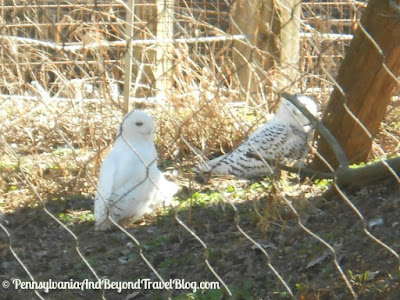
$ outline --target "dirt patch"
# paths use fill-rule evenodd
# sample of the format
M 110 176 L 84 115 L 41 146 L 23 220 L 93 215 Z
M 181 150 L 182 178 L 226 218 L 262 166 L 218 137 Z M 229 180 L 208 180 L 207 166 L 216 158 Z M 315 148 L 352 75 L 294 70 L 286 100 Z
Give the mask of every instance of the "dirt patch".
M 69 221 L 69 227 L 76 236 L 76 240 L 40 207 L 24 207 L 4 216 L 2 222 L 11 235 L 11 240 L 2 230 L 0 234 L 1 280 L 10 280 L 17 278 L 23 281 L 31 281 L 29 277 L 10 251 L 9 244 L 37 281 L 96 281 L 95 277 L 77 253 L 77 247 L 101 278 L 108 278 L 112 282 L 134 282 L 148 279 L 152 282 L 159 282 L 158 278 L 142 258 L 142 254 L 165 281 L 180 279 L 190 282 L 218 281 L 207 265 L 206 261 L 228 286 L 235 299 L 277 299 L 286 298 L 290 295 L 268 264 L 272 265 L 294 293 L 297 299 L 347 299 L 352 296 L 334 262 L 332 253 L 320 242 L 307 233 L 299 226 L 298 219 L 287 207 L 282 206 L 276 219 L 269 219 L 267 230 L 255 209 L 254 200 L 259 205 L 266 201 L 262 196 L 235 204 L 237 212 L 228 204 L 196 205 L 188 209 L 181 209 L 177 215 L 171 212 L 149 217 L 125 229 L 140 242 L 140 248 L 129 236 L 117 229 L 106 232 L 94 232 L 93 221 L 81 216 L 92 209 L 92 199 L 65 195 L 63 200 L 48 201 L 46 209 L 58 218 L 73 214 L 76 219 Z M 293 204 L 299 211 L 299 218 L 304 225 L 326 241 L 334 248 L 337 261 L 360 299 L 399 299 L 399 260 L 387 249 L 375 241 L 364 232 L 364 224 L 353 210 L 339 196 L 328 201 L 318 197 L 306 200 L 293 199 Z M 349 198 L 360 210 L 365 218 L 366 229 L 398 253 L 400 246 L 400 193 L 397 183 L 387 182 L 382 184 L 355 191 L 345 191 Z M 220 288 L 194 292 L 190 289 L 180 290 L 151 289 L 123 290 L 119 293 L 115 290 L 52 290 L 47 293 L 40 291 L 41 296 L 49 299 L 100 298 L 102 294 L 109 299 L 164 299 L 169 296 L 175 299 L 224 299 L 229 295 L 221 284 Z M 11 288 L 2 290 L 3 299 L 26 299 L 32 297 L 32 291 Z M 237 224 L 268 253 L 269 258 L 254 244 L 240 232 Z M 187 230 L 179 224 L 179 220 L 187 225 L 205 244 L 207 249 Z

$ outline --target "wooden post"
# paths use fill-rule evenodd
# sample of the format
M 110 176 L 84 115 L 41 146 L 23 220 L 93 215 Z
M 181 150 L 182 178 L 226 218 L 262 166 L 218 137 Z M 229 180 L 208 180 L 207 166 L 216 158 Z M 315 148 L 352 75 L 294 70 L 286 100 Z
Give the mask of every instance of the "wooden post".
M 124 101 L 123 106 L 123 110 L 125 114 L 129 112 L 130 106 L 130 95 L 132 75 L 132 67 L 133 47 L 131 41 L 133 37 L 134 33 L 133 25 L 134 19 L 134 12 L 135 0 L 128 0 L 128 9 L 126 13 L 126 36 L 127 48 L 124 59 L 124 80 L 123 97 Z
M 283 87 L 287 87 L 286 90 L 297 94 L 297 80 L 299 76 L 300 43 L 300 19 L 301 5 L 300 0 L 280 0 L 278 5 L 279 5 L 281 27 L 280 36 L 281 47 L 280 52 L 280 67 L 282 68 L 282 72 L 285 78 L 282 82 Z
M 170 87 L 172 78 L 171 79 L 172 69 L 173 65 L 170 57 L 173 47 L 172 43 L 162 43 L 157 46 L 156 69 L 155 75 L 156 81 L 157 92 L 162 92 L 166 90 Z M 157 26 L 157 39 L 161 40 L 166 39 L 173 39 L 174 33 L 174 24 L 173 20 L 174 6 L 174 0 L 157 0 L 158 15 Z
M 254 69 L 254 65 L 266 71 L 275 66 L 275 62 L 278 56 L 279 23 L 276 14 L 274 0 L 234 0 L 230 13 L 231 17 L 231 23 L 230 34 L 243 34 L 247 36 L 248 41 L 237 41 L 233 42 L 233 60 L 235 67 L 235 72 L 237 73 L 241 87 L 249 94 L 254 94 L 258 86 L 257 78 L 260 74 L 259 70 Z M 260 50 L 265 52 L 261 54 Z

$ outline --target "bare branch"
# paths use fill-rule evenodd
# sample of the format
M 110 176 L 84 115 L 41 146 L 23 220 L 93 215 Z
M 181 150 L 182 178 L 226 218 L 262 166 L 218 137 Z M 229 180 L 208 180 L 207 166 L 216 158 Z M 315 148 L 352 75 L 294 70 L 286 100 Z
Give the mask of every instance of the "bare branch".
M 336 157 L 339 162 L 339 169 L 346 167 L 349 165 L 347 157 L 345 153 L 338 143 L 336 139 L 326 127 L 315 117 L 297 100 L 295 96 L 285 92 L 282 92 L 281 95 L 295 105 L 310 121 L 320 133 L 322 137 L 324 137 L 331 147 Z

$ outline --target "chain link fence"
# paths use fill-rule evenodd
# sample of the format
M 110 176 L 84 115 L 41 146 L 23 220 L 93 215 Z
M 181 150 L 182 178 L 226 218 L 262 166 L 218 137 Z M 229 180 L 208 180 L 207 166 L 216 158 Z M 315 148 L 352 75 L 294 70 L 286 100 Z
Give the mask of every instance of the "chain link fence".
M 396 298 L 399 288 L 400 203 L 399 178 L 400 120 L 399 71 L 393 59 L 399 51 L 398 39 L 382 46 L 359 20 L 367 8 L 367 1 L 221 1 L 174 0 L 154 1 L 2 1 L 0 8 L 0 105 L 1 109 L 0 178 L 0 278 L 5 299 L 41 298 L 165 299 L 281 299 L 294 297 L 299 299 Z M 179 185 L 174 206 L 160 209 L 129 225 L 114 224 L 109 231 L 94 231 L 93 199 L 97 188 L 100 166 L 113 144 L 124 115 L 133 109 L 141 109 L 153 116 L 156 126 L 154 139 L 158 155 L 158 167 L 168 179 Z M 283 92 L 300 93 L 312 96 L 317 100 L 323 122 L 314 121 L 316 128 L 315 140 L 310 145 L 306 176 L 300 171 L 285 172 L 273 165 L 274 175 L 257 181 L 228 177 L 212 177 L 200 182 L 193 170 L 202 163 L 231 151 L 274 114 Z M 371 110 L 365 119 L 350 103 L 352 93 L 340 79 L 340 67 L 356 33 L 375 47 L 380 64 L 374 80 L 389 76 L 390 93 L 378 131 L 372 133 L 365 121 L 376 112 Z M 339 168 L 319 149 L 330 128 L 328 118 L 335 110 L 329 99 L 338 90 L 345 99 L 344 110 L 371 139 L 371 150 L 361 164 L 349 166 L 338 158 Z M 383 1 L 386 11 L 379 17 L 399 22 L 399 1 Z M 336 140 L 327 138 L 329 146 L 353 162 Z M 327 162 L 327 170 L 313 172 L 317 159 Z

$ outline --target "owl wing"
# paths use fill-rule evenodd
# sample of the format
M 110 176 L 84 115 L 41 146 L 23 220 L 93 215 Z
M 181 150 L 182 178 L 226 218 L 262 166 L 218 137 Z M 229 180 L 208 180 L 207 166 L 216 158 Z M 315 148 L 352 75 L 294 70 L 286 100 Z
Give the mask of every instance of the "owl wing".
M 151 155 L 156 156 L 153 149 L 144 144 L 135 145 L 136 153 L 122 140 L 117 139 L 113 148 L 104 160 L 101 167 L 98 188 L 95 198 L 94 204 L 94 211 L 96 223 L 96 229 L 101 230 L 106 229 L 112 224 L 107 218 L 109 215 L 115 222 L 125 217 L 126 214 L 130 214 L 141 207 L 137 202 L 144 201 L 145 190 L 148 190 L 147 169 L 142 159 L 148 162 Z
M 269 162 L 274 161 L 281 156 L 281 149 L 291 135 L 292 131 L 290 127 L 278 122 L 270 122 L 263 125 L 246 139 L 240 146 L 230 153 L 212 160 L 201 166 L 201 170 L 210 170 L 211 174 L 226 175 L 233 175 L 244 178 L 250 178 L 264 176 L 271 172 L 271 170 L 265 162 Z
M 288 138 L 284 144 L 282 145 L 281 150 L 282 158 L 284 158 L 286 162 L 298 161 L 304 159 L 307 155 L 309 151 L 308 142 L 311 138 L 312 132 L 306 132 L 302 129 L 294 126 L 289 126 L 289 134 Z
M 113 193 L 114 183 L 115 176 L 117 172 L 119 163 L 118 156 L 112 154 L 112 149 L 109 154 L 104 160 L 100 169 L 100 173 L 99 182 L 94 202 L 94 213 L 96 224 L 95 226 L 96 230 L 102 230 L 106 229 L 110 226 L 110 222 L 107 220 L 108 212 L 108 208 L 111 197 Z
M 148 209 L 147 213 L 149 213 L 163 204 L 167 206 L 171 205 L 171 200 L 178 190 L 178 186 L 174 182 L 168 181 L 165 177 L 163 173 L 156 168 L 155 172 L 151 172 L 156 174 L 150 176 L 152 183 L 153 187 L 151 196 L 148 205 Z
M 166 184 L 169 183 L 158 169 L 156 163 L 157 154 L 155 148 L 145 144 L 139 144 L 135 145 L 135 152 L 128 146 L 124 143 L 118 143 L 105 159 L 101 168 L 100 174 L 99 187 L 95 199 L 95 209 L 96 229 L 101 230 L 108 229 L 112 223 L 106 218 L 109 216 L 116 222 L 128 218 L 132 221 L 138 219 L 146 213 L 152 212 L 152 207 L 158 206 L 164 201 L 168 202 L 172 197 L 171 193 L 176 193 L 177 187 L 171 191 L 171 186 Z

